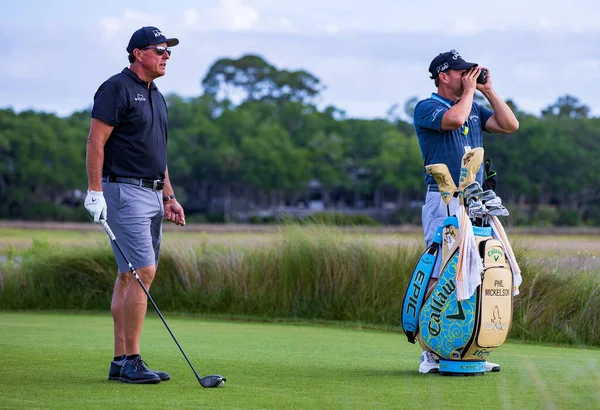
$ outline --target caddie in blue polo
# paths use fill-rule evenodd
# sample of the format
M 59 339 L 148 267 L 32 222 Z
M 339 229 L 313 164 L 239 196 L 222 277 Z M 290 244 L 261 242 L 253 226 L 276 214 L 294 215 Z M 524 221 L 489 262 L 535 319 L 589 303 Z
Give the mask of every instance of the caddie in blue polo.
M 447 165 L 455 184 L 459 185 L 460 162 L 465 152 L 475 147 L 483 147 L 483 131 L 491 133 L 512 133 L 518 129 L 519 123 L 511 109 L 498 95 L 492 86 L 492 77 L 489 69 L 482 67 L 475 63 L 465 61 L 455 49 L 438 54 L 431 62 L 429 66 L 430 77 L 434 82 L 437 92 L 432 93 L 430 97 L 418 102 L 414 112 L 414 127 L 419 143 L 424 165 L 443 163 Z M 437 185 L 433 177 L 424 172 L 424 178 L 426 194 L 425 203 L 422 209 L 422 222 L 426 246 L 431 245 L 436 230 L 448 215 L 455 215 L 459 205 L 458 199 L 454 198 L 448 208 L 442 201 Z M 433 373 L 439 370 L 437 359 L 431 352 L 423 351 L 419 369 L 420 373 Z M 476 90 L 481 92 L 491 106 L 491 110 L 473 101 Z M 430 282 L 432 286 L 439 276 L 441 259 L 439 257 Z M 500 366 L 486 361 L 486 371 L 500 371 Z M 481 168 L 477 175 L 477 181 L 482 183 L 483 172 Z M 483 75 L 487 77 L 485 82 Z
M 167 38 L 157 27 L 143 27 L 133 33 L 126 49 L 130 66 L 102 83 L 95 94 L 89 135 L 87 143 L 87 158 L 88 192 L 84 204 L 96 223 L 105 218 L 118 242 L 147 289 L 151 286 L 158 264 L 162 234 L 163 217 L 180 226 L 185 226 L 184 210 L 178 202 L 169 179 L 167 164 L 168 123 L 167 105 L 154 80 L 164 75 L 171 55 L 171 48 L 180 42 L 175 38 Z M 129 266 L 111 241 L 118 268 L 118 273 L 113 292 L 111 307 L 114 323 L 114 358 L 110 365 L 108 379 L 131 383 L 157 383 L 171 379 L 168 373 L 149 370 L 140 354 L 140 337 L 147 306 L 147 298 L 142 288 L 136 284 Z

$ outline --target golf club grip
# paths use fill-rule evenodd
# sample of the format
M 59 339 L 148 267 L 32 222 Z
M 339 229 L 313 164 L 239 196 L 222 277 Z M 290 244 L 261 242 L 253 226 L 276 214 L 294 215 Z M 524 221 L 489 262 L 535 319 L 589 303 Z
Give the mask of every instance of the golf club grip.
M 116 243 L 114 244 L 118 247 L 122 254 L 124 254 L 123 253 L 120 248 L 116 242 L 116 239 L 106 220 L 101 218 L 100 221 L 100 222 L 103 226 L 107 234 L 112 241 Z

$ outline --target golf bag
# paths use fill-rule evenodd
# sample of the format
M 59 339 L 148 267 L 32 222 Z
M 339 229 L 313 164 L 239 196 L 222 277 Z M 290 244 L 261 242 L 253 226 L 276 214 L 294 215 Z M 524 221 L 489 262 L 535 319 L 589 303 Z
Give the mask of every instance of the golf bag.
M 500 200 L 490 188 L 495 187 L 495 173 L 491 169 L 491 161 L 486 162 L 487 190 L 484 192 L 474 178 L 483 160 L 483 148 L 477 148 L 466 153 L 463 160 L 458 190 L 444 164 L 427 165 L 426 171 L 436 179 L 443 202 L 448 205 L 457 192 L 461 205 L 459 210 L 463 222 L 467 218 L 471 221 L 475 245 L 467 248 L 477 252 L 484 269 L 479 273 L 481 282 L 470 296 L 466 295 L 460 301 L 457 281 L 465 239 L 465 224 L 460 228 L 458 216 L 449 216 L 437 230 L 433 242 L 419 259 L 409 283 L 404 297 L 402 315 L 402 325 L 409 342 L 414 343 L 418 340 L 423 349 L 434 353 L 440 357 L 440 372 L 459 373 L 482 373 L 484 363 L 492 351 L 505 342 L 511 328 L 513 305 L 513 295 L 517 294 L 520 281 L 520 273 L 511 249 L 506 250 L 504 244 L 510 249 L 505 233 L 497 234 L 500 224 L 495 215 L 507 214 L 506 209 L 500 205 Z M 437 258 L 441 258 L 440 274 L 435 284 L 427 289 Z M 513 272 L 510 261 L 514 261 L 517 271 Z M 517 273 L 519 279 L 515 285 L 513 273 Z M 490 223 L 490 217 L 496 229 L 496 236 Z M 490 209 L 484 205 L 486 198 L 489 202 Z
M 422 348 L 430 351 L 443 358 L 451 360 L 485 361 L 493 350 L 504 343 L 509 333 L 512 320 L 512 302 L 513 276 L 501 242 L 493 238 L 491 227 L 473 227 L 478 251 L 483 261 L 482 283 L 470 298 L 462 301 L 457 299 L 456 284 L 457 268 L 461 247 L 459 241 L 457 217 L 446 218 L 443 230 L 442 263 L 441 272 L 436 284 L 425 296 L 418 318 L 418 329 L 417 338 Z

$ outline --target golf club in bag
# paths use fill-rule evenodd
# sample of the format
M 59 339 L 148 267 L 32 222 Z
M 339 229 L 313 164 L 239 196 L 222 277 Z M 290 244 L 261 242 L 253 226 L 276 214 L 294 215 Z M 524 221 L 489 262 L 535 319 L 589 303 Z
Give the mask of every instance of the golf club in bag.
M 150 301 L 181 352 L 194 373 L 201 386 L 205 388 L 214 388 L 223 386 L 226 381 L 225 377 L 218 375 L 210 375 L 202 378 L 197 372 L 171 330 L 156 304 L 143 283 L 134 268 L 118 243 L 106 220 L 100 219 L 101 222 L 107 234 L 127 263 L 132 272 L 133 275 L 144 291 L 147 297 Z

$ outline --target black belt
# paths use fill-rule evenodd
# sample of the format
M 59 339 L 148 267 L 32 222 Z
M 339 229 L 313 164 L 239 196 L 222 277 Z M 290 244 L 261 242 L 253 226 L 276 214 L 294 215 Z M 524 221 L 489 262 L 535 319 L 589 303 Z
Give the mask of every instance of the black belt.
M 163 190 L 164 186 L 164 181 L 159 179 L 155 180 L 152 180 L 137 178 L 121 177 L 109 176 L 102 176 L 102 182 L 117 183 L 124 183 L 152 189 L 152 190 L 157 191 Z

